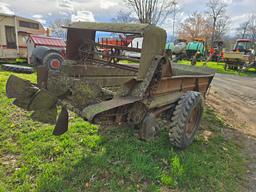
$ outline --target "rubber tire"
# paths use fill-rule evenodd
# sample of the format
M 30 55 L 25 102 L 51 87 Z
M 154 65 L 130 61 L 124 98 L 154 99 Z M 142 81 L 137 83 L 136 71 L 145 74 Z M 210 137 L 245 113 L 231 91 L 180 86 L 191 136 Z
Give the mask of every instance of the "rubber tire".
M 48 54 L 43 58 L 43 65 L 45 66 L 50 70 L 54 71 L 54 69 L 51 69 L 50 65 L 50 61 L 54 59 L 60 60 L 59 61 L 61 64 L 60 68 L 63 64 L 64 62 L 64 60 L 62 56 L 60 56 L 62 55 L 56 52 L 52 52 Z
M 3 70 L 14 72 L 19 73 L 23 73 L 30 74 L 34 72 L 33 68 L 31 67 L 23 66 L 8 64 L 3 64 L 2 67 Z
M 195 134 L 199 127 L 202 115 L 203 109 L 203 99 L 200 93 L 198 92 L 192 91 L 188 91 L 182 96 L 175 107 L 173 114 L 171 118 L 170 130 L 169 131 L 169 138 L 171 145 L 172 145 L 178 148 L 183 149 L 187 147 L 193 142 Z M 196 115 L 196 123 L 193 130 L 189 138 L 186 134 L 186 126 L 190 117 L 192 110 L 195 107 L 199 107 L 199 111 Z

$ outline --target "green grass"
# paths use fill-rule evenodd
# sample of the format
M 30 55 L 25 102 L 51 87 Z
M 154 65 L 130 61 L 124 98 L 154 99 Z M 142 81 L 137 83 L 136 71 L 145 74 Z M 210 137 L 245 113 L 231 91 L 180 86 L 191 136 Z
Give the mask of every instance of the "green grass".
M 18 64 L 25 65 L 23 64 L 28 65 L 27 63 L 27 59 L 21 58 L 15 58 L 17 59 L 3 60 L 0 59 L 0 64 L 7 64 L 5 63 L 14 64 Z
M 230 70 L 229 68 L 226 72 L 224 69 L 224 63 L 211 62 L 207 62 L 207 64 L 206 66 L 210 68 L 215 69 L 217 73 L 228 74 L 238 75 L 243 76 L 256 77 L 256 69 L 249 69 L 249 71 L 239 73 L 239 72 L 235 70 Z M 186 60 L 182 60 L 177 62 L 180 64 L 184 64 L 189 65 L 192 63 L 190 61 Z M 204 66 L 205 61 L 198 61 L 196 64 L 196 66 L 200 67 Z
M 94 191 L 166 191 L 170 188 L 191 192 L 215 192 L 228 191 L 235 192 L 240 190 L 245 173 L 245 163 L 242 159 L 239 148 L 235 142 L 222 136 L 221 131 L 225 126 L 222 121 L 215 116 L 214 112 L 209 109 L 205 111 L 201 128 L 201 133 L 206 129 L 213 133 L 207 142 L 200 133 L 189 148 L 183 151 L 172 148 L 169 144 L 167 131 L 162 130 L 160 134 L 154 141 L 148 142 L 140 141 L 134 135 L 134 131 L 128 127 L 110 128 L 101 132 L 99 127 L 88 123 L 73 114 L 70 123 L 70 130 L 64 135 L 57 137 L 52 135 L 52 126 L 31 121 L 28 113 L 12 105 L 12 100 L 5 97 L 5 84 L 8 77 L 11 73 L 0 71 L 0 178 L 0 191 L 18 191 L 22 192 L 31 191 L 53 192 Z M 29 75 L 17 75 L 35 82 L 35 74 Z

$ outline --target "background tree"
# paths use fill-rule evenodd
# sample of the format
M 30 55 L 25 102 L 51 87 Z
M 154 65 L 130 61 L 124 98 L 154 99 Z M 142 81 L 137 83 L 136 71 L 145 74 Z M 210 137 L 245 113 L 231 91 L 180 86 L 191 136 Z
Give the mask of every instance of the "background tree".
M 253 14 L 250 19 L 250 23 L 248 29 L 249 33 L 249 37 L 253 40 L 256 41 L 256 14 Z
M 192 40 L 196 38 L 202 38 L 206 40 L 206 41 L 210 38 L 211 32 L 211 28 L 210 24 L 204 16 L 203 14 L 196 12 L 194 12 L 183 22 L 180 24 L 179 37 L 180 38 L 190 40 Z
M 223 39 L 225 35 L 228 31 L 231 23 L 231 21 L 229 16 L 224 16 L 224 17 L 218 20 L 216 24 L 215 31 L 215 38 L 213 39 L 218 40 L 223 40 Z
M 173 11 L 174 6 L 178 5 L 177 4 L 175 0 L 126 0 L 126 4 L 127 3 L 130 10 L 135 13 L 138 18 L 139 22 L 142 23 L 156 24 L 161 25 L 166 19 Z
M 179 11 L 178 6 L 177 7 L 178 3 L 174 0 L 172 3 L 172 14 L 173 28 L 173 35 L 172 33 L 174 39 L 175 37 L 175 31 L 176 27 L 175 29 L 176 20 L 176 16 Z
M 240 38 L 246 38 L 247 35 L 250 22 L 250 20 L 248 20 L 240 24 L 239 28 L 237 30 L 237 36 Z
M 51 30 L 52 36 L 58 37 L 59 38 L 66 39 L 67 33 L 66 34 L 66 29 L 62 27 L 65 26 L 66 26 L 71 23 L 71 19 L 69 18 L 65 18 L 63 19 L 57 19 L 52 22 L 49 26 L 50 30 Z
M 240 25 L 237 29 L 237 38 L 247 38 L 249 39 L 256 40 L 256 15 L 254 14 L 252 15 L 250 15 L 246 21 L 240 24 Z
M 239 28 L 237 30 L 237 37 L 240 38 L 248 38 L 254 40 L 256 40 L 256 15 L 254 14 L 250 16 L 247 21 L 244 22 L 240 24 Z
M 214 41 L 216 37 L 215 35 L 216 33 L 216 27 L 219 22 L 220 25 L 220 20 L 224 21 L 223 20 L 226 16 L 226 12 L 227 4 L 222 0 L 209 0 L 207 4 L 206 3 L 207 8 L 207 12 L 206 12 L 209 17 L 212 21 L 212 27 L 211 42 L 211 46 L 212 46 Z
M 117 23 L 130 23 L 137 22 L 137 19 L 131 16 L 132 14 L 132 12 L 130 11 L 119 11 L 116 16 L 116 17 L 112 19 L 112 22 Z

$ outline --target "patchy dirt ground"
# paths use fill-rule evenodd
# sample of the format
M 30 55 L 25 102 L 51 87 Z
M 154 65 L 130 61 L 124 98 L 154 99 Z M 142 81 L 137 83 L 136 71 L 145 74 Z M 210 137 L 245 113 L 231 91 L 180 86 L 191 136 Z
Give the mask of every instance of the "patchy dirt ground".
M 216 74 L 211 86 L 210 93 L 208 97 L 208 104 L 211 106 L 223 116 L 228 123 L 234 127 L 238 128 L 245 133 L 256 137 L 256 78 L 243 77 L 237 76 L 220 74 Z
M 207 104 L 211 106 L 227 123 L 231 125 L 233 129 L 225 130 L 224 134 L 225 134 L 229 137 L 235 137 L 239 143 L 240 142 L 243 149 L 243 153 L 248 163 L 248 171 L 247 169 L 248 177 L 248 186 L 245 187 L 251 192 L 256 192 L 256 78 L 243 77 L 237 76 L 220 74 L 216 74 L 213 81 L 207 100 Z

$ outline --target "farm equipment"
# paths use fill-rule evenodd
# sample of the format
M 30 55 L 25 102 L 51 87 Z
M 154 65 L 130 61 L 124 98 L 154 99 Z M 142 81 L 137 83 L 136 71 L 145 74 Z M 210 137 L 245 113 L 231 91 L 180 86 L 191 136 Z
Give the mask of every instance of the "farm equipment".
M 172 58 L 173 51 L 174 47 L 175 46 L 173 42 L 170 42 L 166 43 L 165 47 L 166 55 L 170 58 Z
M 130 45 L 134 39 L 135 38 L 136 40 L 136 35 L 132 34 L 113 34 L 112 32 L 111 36 L 107 37 L 103 38 L 105 37 L 98 38 L 98 41 L 100 45 L 111 45 L 109 46 L 103 46 L 98 47 L 98 51 L 101 51 L 104 59 L 107 60 L 112 59 L 108 56 L 114 53 L 120 55 L 123 53 L 119 51 L 119 49 L 112 48 L 110 46 L 126 46 Z M 114 35 L 116 36 L 113 36 Z
M 96 124 L 109 125 L 126 123 L 138 130 L 140 138 L 144 140 L 152 139 L 159 132 L 160 124 L 164 122 L 169 133 L 170 143 L 179 148 L 184 148 L 191 144 L 200 123 L 203 109 L 203 99 L 214 76 L 212 69 L 172 64 L 165 54 L 166 31 L 156 26 L 145 24 L 119 24 L 78 22 L 68 25 L 67 30 L 67 49 L 65 61 L 59 59 L 57 55 L 53 53 L 49 56 L 42 57 L 42 53 L 34 54 L 34 64 L 37 70 L 37 85 L 31 82 L 12 75 L 7 80 L 6 91 L 8 98 L 15 98 L 14 104 L 32 112 L 31 119 L 46 123 L 55 124 L 53 135 L 60 135 L 68 130 L 69 111 L 73 111 L 85 120 Z M 95 31 L 103 31 L 143 35 L 142 49 L 118 45 L 103 45 L 95 40 Z M 107 61 L 102 59 L 101 52 L 96 50 L 100 47 L 113 48 L 122 51 L 126 50 L 141 53 L 141 58 L 137 60 L 137 64 L 119 64 L 116 59 L 121 60 L 130 60 L 129 56 L 111 55 L 112 60 Z M 61 112 L 57 116 L 57 106 L 61 106 Z
M 107 45 L 115 45 L 124 46 L 128 46 L 136 36 L 132 35 L 125 35 L 119 34 L 118 37 L 105 37 L 105 38 L 103 37 L 99 39 L 98 38 L 98 42 L 100 42 L 100 44 Z
M 178 39 L 175 41 L 175 45 L 173 49 L 173 55 L 175 55 L 175 60 L 173 61 L 177 62 L 177 61 L 182 59 L 185 58 L 186 58 L 186 52 L 187 40 L 183 39 Z
M 234 47 L 233 51 L 228 51 L 224 52 L 224 57 L 225 67 L 224 65 L 225 70 L 230 69 L 242 71 L 246 70 L 250 68 L 255 68 L 256 70 L 255 51 L 255 43 L 248 39 L 238 39 Z
M 174 43 L 172 42 L 166 43 L 166 54 L 170 59 L 175 61 L 176 63 L 179 59 L 180 60 L 186 57 L 186 42 L 188 42 L 184 39 L 178 39 L 174 41 Z M 174 55 L 174 59 L 173 57 Z
M 218 41 L 214 41 L 212 49 L 211 49 L 209 57 L 211 57 L 211 60 L 217 62 L 221 61 L 223 56 L 223 46 L 224 42 L 220 40 Z
M 186 53 L 187 59 L 191 60 L 191 64 L 194 65 L 195 65 L 197 60 L 204 60 L 206 56 L 206 44 L 204 40 L 199 38 L 195 38 L 194 41 L 188 43 L 186 49 Z

